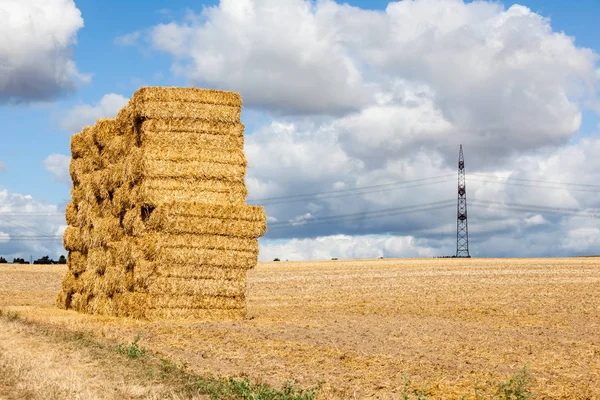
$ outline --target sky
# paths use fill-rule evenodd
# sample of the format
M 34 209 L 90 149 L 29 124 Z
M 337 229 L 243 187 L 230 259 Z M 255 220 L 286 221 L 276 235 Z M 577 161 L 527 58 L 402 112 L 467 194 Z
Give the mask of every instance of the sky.
M 470 254 L 476 257 L 543 257 L 600 254 L 600 27 L 600 0 L 583 0 L 576 2 L 531 0 L 497 2 L 450 0 L 359 1 L 307 0 L 135 1 L 5 0 L 0 3 L 0 63 L 0 256 L 32 258 L 65 254 L 60 238 L 65 228 L 64 211 L 70 196 L 70 136 L 101 117 L 114 117 L 138 88 L 145 86 L 184 86 L 236 91 L 242 94 L 247 170 L 248 203 L 265 206 L 268 217 L 268 233 L 260 241 L 260 260 L 447 256 L 456 253 L 457 152 L 461 143 L 465 153 Z

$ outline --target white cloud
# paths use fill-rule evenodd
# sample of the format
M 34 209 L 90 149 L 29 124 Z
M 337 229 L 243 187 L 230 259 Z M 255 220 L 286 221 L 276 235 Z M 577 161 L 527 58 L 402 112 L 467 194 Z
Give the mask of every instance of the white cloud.
M 63 247 L 61 233 L 65 224 L 64 210 L 41 201 L 35 200 L 32 196 L 9 192 L 5 189 L 0 191 L 0 232 L 1 254 L 8 259 L 19 257 L 29 259 L 30 254 L 36 258 L 46 255 L 56 259 L 62 254 L 66 253 Z
M 319 196 L 284 202 L 265 202 L 271 226 L 263 243 L 266 259 L 290 257 L 278 253 L 280 249 L 300 257 L 344 257 L 346 243 L 382 250 L 383 238 L 404 238 L 394 255 L 452 255 L 456 229 L 456 206 L 409 213 L 397 208 L 456 198 L 456 163 L 459 143 L 465 144 L 468 201 L 493 202 L 469 208 L 475 255 L 542 255 L 599 250 L 591 241 L 584 250 L 570 246 L 559 233 L 579 228 L 582 222 L 558 211 L 557 207 L 590 210 L 600 208 L 600 194 L 593 188 L 544 184 L 536 181 L 577 182 L 596 186 L 600 138 L 596 136 L 572 144 L 582 124 L 582 108 L 597 104 L 600 81 L 597 53 L 576 46 L 573 38 L 553 30 L 549 20 L 520 5 L 505 9 L 500 3 L 447 0 L 416 0 L 390 3 L 385 11 L 368 11 L 327 0 L 312 2 L 301 0 L 222 0 L 218 6 L 206 8 L 200 15 L 189 14 L 185 20 L 153 27 L 149 38 L 157 49 L 172 55 L 174 73 L 188 78 L 194 85 L 240 91 L 246 107 L 252 107 L 252 131 L 247 131 L 245 149 L 248 160 L 247 184 L 251 200 L 411 181 L 411 185 L 396 185 L 355 195 Z M 509 204 L 530 204 L 554 208 L 519 211 Z M 348 213 L 358 217 L 315 223 L 320 219 Z M 396 211 L 360 219 L 360 215 L 396 207 Z M 443 177 L 432 181 L 416 181 L 427 177 Z
M 45 100 L 53 99 L 66 92 L 74 91 L 79 83 L 89 82 L 90 76 L 79 72 L 72 58 L 72 47 L 75 43 L 77 31 L 83 27 L 83 19 L 73 0 L 5 0 L 0 3 L 0 62 L 0 103 Z
M 375 88 L 385 88 L 399 78 L 424 85 L 434 98 L 438 110 L 451 122 L 478 135 L 510 135 L 518 139 L 523 132 L 529 132 L 533 146 L 540 135 L 559 143 L 578 129 L 581 118 L 578 105 L 572 100 L 597 89 L 599 80 L 595 63 L 598 57 L 591 50 L 576 48 L 571 37 L 552 31 L 549 21 L 521 6 L 514 6 L 505 11 L 499 3 L 475 2 L 466 4 L 457 0 L 426 0 L 391 2 L 385 11 L 368 11 L 327 0 L 314 3 L 304 0 L 222 0 L 218 6 L 205 8 L 200 15 L 190 15 L 184 22 L 156 25 L 150 36 L 155 48 L 173 55 L 175 72 L 189 78 L 196 84 L 240 91 L 248 105 L 296 113 L 335 113 L 360 109 L 376 100 Z
M 4 232 L 0 232 L 0 243 L 7 243 L 10 239 L 10 235 Z
M 136 45 L 141 35 L 141 31 L 136 31 L 131 33 L 117 37 L 114 41 L 115 44 L 121 46 L 131 46 Z
M 200 16 L 191 16 L 183 23 L 160 24 L 152 29 L 151 39 L 155 48 L 172 54 L 177 61 L 174 68 L 177 73 L 190 78 L 196 84 L 241 91 L 246 104 L 277 108 L 299 113 L 329 112 L 336 113 L 359 108 L 372 98 L 372 89 L 363 79 L 356 63 L 343 45 L 343 38 L 337 36 L 328 16 L 320 12 L 321 1 L 315 6 L 304 0 L 279 0 L 245 1 L 223 0 L 218 7 L 206 7 Z
M 61 154 L 56 154 L 56 153 L 48 156 L 44 161 L 44 167 L 47 171 L 53 175 L 54 179 L 58 182 L 69 184 L 71 183 L 71 180 L 69 172 L 69 166 L 71 158 L 70 156 Z
M 324 237 L 319 237 L 312 239 L 293 239 L 283 244 L 272 244 L 267 240 L 262 240 L 260 254 L 260 261 L 268 261 L 278 258 L 282 260 L 298 260 L 315 259 L 328 260 L 332 258 L 347 259 L 357 259 L 387 257 L 391 258 L 400 257 L 428 257 L 433 256 L 435 252 L 418 244 L 414 237 L 407 236 L 403 237 L 395 236 L 360 236 L 335 235 Z
M 74 107 L 71 110 L 67 111 L 61 122 L 61 128 L 71 133 L 77 132 L 87 125 L 93 125 L 97 119 L 103 117 L 110 118 L 115 117 L 119 110 L 128 103 L 128 98 L 118 94 L 113 94 L 112 93 L 103 96 L 101 100 L 96 105 L 81 104 Z

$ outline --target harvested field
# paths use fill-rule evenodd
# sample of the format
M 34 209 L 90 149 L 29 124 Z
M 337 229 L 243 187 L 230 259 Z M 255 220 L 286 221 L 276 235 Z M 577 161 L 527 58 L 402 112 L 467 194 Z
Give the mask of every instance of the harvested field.
M 0 307 L 21 312 L 25 319 L 66 329 L 84 330 L 104 340 L 131 341 L 139 331 L 142 346 L 187 366 L 194 373 L 244 377 L 278 386 L 292 379 L 300 387 L 311 387 L 321 381 L 325 382 L 316 398 L 401 398 L 407 376 L 415 388 L 425 387 L 428 399 L 475 399 L 475 384 L 485 385 L 486 381 L 501 382 L 527 366 L 534 379 L 532 389 L 538 399 L 600 399 L 600 258 L 570 258 L 566 259 L 423 259 L 261 263 L 248 273 L 247 321 L 184 322 L 178 321 L 148 322 L 82 314 L 55 308 L 54 301 L 66 268 L 55 266 L 0 266 Z

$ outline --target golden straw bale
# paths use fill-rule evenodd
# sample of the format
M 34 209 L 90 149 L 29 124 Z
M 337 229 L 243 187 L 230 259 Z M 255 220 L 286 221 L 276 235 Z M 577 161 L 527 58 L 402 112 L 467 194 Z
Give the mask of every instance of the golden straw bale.
M 104 273 L 103 279 L 99 280 L 101 292 L 111 296 L 116 293 L 124 293 L 133 290 L 134 285 L 133 276 L 133 271 L 127 271 L 123 268 L 115 266 L 109 266 Z
M 156 206 L 163 203 L 169 203 L 175 201 L 185 201 L 203 203 L 228 204 L 244 204 L 247 194 L 247 189 L 243 182 L 233 182 L 214 180 L 164 178 L 151 179 L 144 179 L 131 193 L 133 204 L 138 203 Z
M 123 182 L 137 183 L 145 179 L 154 178 L 200 179 L 221 180 L 232 182 L 244 183 L 246 168 L 244 164 L 229 164 L 204 161 L 185 161 L 175 162 L 167 160 L 153 160 L 145 158 L 144 151 L 140 148 L 133 148 L 124 161 L 113 170 Z
M 262 222 L 266 221 L 266 215 L 263 207 L 246 205 L 232 205 L 210 204 L 186 202 L 172 202 L 167 204 L 163 204 L 157 207 L 153 213 L 154 218 L 168 218 L 172 216 L 207 217 L 219 219 L 231 219 L 258 222 Z
M 118 134 L 116 120 L 112 118 L 99 118 L 96 122 L 92 133 L 94 141 L 98 148 L 106 148 L 109 144 Z
M 146 102 L 187 102 L 226 105 L 238 107 L 242 107 L 242 101 L 241 97 L 238 93 L 234 92 L 215 90 L 195 88 L 167 87 L 144 87 L 135 92 L 129 103 L 140 104 Z
M 73 293 L 74 292 L 70 291 L 60 290 L 57 296 L 56 302 L 55 303 L 58 308 L 63 309 L 69 309 L 71 305 L 71 297 Z
M 113 265 L 112 253 L 103 247 L 97 247 L 91 248 L 88 252 L 87 259 L 86 270 L 91 271 L 96 274 L 103 274 L 108 266 Z
M 76 226 L 77 224 L 77 211 L 78 213 L 77 207 L 73 201 L 71 201 L 67 204 L 66 208 L 65 217 L 67 225 L 72 225 Z
M 244 296 L 246 285 L 246 280 L 228 280 L 202 279 L 153 277 L 148 280 L 147 286 L 143 290 L 148 293 L 152 294 L 202 296 Z
M 96 288 L 98 281 L 99 275 L 93 270 L 88 269 L 79 276 L 81 277 L 78 278 L 82 285 L 81 290 L 78 292 L 95 295 L 101 292 Z
M 125 233 L 132 236 L 137 237 L 144 235 L 147 231 L 146 223 L 145 225 L 143 218 L 145 208 L 138 206 L 127 211 L 124 215 L 122 223 L 123 228 Z
M 132 104 L 136 116 L 155 119 L 180 118 L 192 118 L 211 121 L 227 123 L 236 123 L 240 122 L 241 114 L 241 106 L 236 106 L 202 103 L 198 103 L 179 101 L 147 101 L 145 102 L 137 102 Z
M 136 194 L 131 194 L 132 190 L 129 184 L 125 184 L 118 187 L 112 194 L 112 214 L 115 216 L 120 216 L 121 214 L 134 207 L 138 202 L 132 200 L 135 200 L 137 196 Z
M 103 294 L 96 295 L 88 301 L 87 312 L 93 315 L 101 315 L 110 316 L 114 315 L 113 299 Z
M 206 149 L 190 147 L 189 143 L 173 141 L 171 145 L 168 147 L 143 144 L 141 147 L 144 159 L 150 161 L 163 161 L 178 162 L 182 161 L 201 162 L 205 162 L 221 164 L 227 164 L 246 167 L 247 163 L 243 149 L 228 150 L 212 149 Z
M 96 197 L 92 189 L 90 181 L 89 176 L 85 176 L 80 184 L 73 184 L 71 191 L 71 196 L 72 200 L 79 209 L 79 207 L 81 202 L 87 201 L 88 203 L 92 203 L 97 202 Z
M 93 224 L 94 220 L 101 216 L 100 207 L 96 201 L 91 202 L 84 200 L 79 203 L 79 207 L 76 219 L 77 223 L 72 225 L 76 226 L 90 228 Z
M 67 258 L 67 263 L 69 271 L 75 274 L 80 274 L 86 270 L 87 266 L 87 255 L 78 251 L 69 251 Z
M 165 218 L 158 218 L 159 213 L 155 219 L 153 213 L 148 222 L 147 227 L 155 231 L 163 231 L 169 234 L 192 234 L 217 235 L 251 238 L 257 238 L 263 235 L 266 229 L 266 224 L 263 222 L 242 220 L 194 217 L 178 215 Z
M 65 230 L 63 237 L 63 242 L 64 248 L 68 251 L 76 251 L 84 253 L 88 251 L 90 239 L 90 234 L 89 229 L 80 228 L 71 226 L 68 226 Z
M 89 247 L 107 246 L 110 242 L 122 240 L 125 232 L 121 226 L 119 218 L 109 216 L 95 219 L 93 223 L 93 228 L 91 232 L 91 241 Z
M 252 268 L 256 265 L 258 257 L 258 252 L 252 251 L 228 250 L 205 249 L 199 248 L 175 248 L 163 247 L 157 251 L 153 260 L 162 264 L 170 263 L 175 264 L 186 264 L 202 266 L 216 266 L 234 268 Z
M 99 157 L 99 151 L 94 141 L 94 131 L 93 127 L 87 126 L 81 132 L 74 134 L 71 138 L 71 152 L 73 158 L 91 158 L 93 159 Z
M 239 165 L 198 161 L 188 161 L 174 162 L 162 160 L 143 160 L 141 163 L 136 165 L 134 160 L 132 166 L 138 166 L 139 168 L 132 168 L 133 177 L 133 181 L 140 180 L 146 178 L 177 178 L 200 179 L 212 179 L 243 183 L 245 178 L 246 169 L 245 165 Z
M 73 293 L 71 297 L 71 308 L 76 311 L 82 312 L 86 312 L 87 311 L 88 301 L 90 298 L 92 296 L 86 293 Z
M 193 203 L 171 203 L 158 206 L 147 219 L 147 227 L 153 230 L 174 234 L 202 234 L 257 238 L 263 235 L 266 230 L 266 215 L 262 207 L 242 205 L 224 205 Z
M 206 279 L 229 280 L 246 280 L 247 269 L 213 266 L 200 266 L 192 264 L 165 264 L 147 261 L 140 261 L 136 266 L 134 270 L 134 274 L 139 273 L 140 270 L 152 271 L 150 275 L 167 278 Z
M 187 234 L 177 235 L 158 233 L 151 233 L 141 238 L 138 242 L 140 250 L 143 251 L 145 257 L 152 260 L 162 248 L 197 248 L 221 250 L 240 250 L 258 253 L 259 247 L 258 240 L 253 238 L 244 238 L 215 235 L 193 235 Z
M 137 260 L 142 258 L 142 254 L 137 251 L 135 244 L 131 238 L 124 236 L 122 240 L 110 242 L 107 247 L 113 265 L 121 268 L 125 270 L 132 270 Z
M 142 289 L 146 288 L 150 280 L 153 276 L 157 274 L 157 263 L 153 262 L 140 258 L 135 261 L 135 265 L 133 268 L 134 287 L 138 289 Z
M 83 289 L 83 281 L 80 277 L 76 277 L 75 273 L 68 271 L 65 275 L 62 282 L 62 289 L 67 292 L 81 292 Z
M 111 167 L 125 157 L 136 145 L 134 138 L 130 135 L 120 135 L 114 137 L 103 149 L 100 155 L 103 168 Z
M 87 157 L 82 158 L 75 158 L 71 159 L 69 167 L 69 172 L 73 183 L 77 184 L 81 183 L 84 178 L 88 175 L 100 168 L 100 165 L 96 164 L 93 158 Z
M 140 134 L 142 135 L 141 143 L 155 135 L 163 135 L 183 141 L 192 140 L 195 136 L 204 135 L 213 135 L 234 136 L 243 139 L 245 126 L 241 122 L 235 123 L 226 123 L 188 118 L 181 118 L 179 119 L 146 119 L 142 121 L 139 127 Z
M 208 133 L 186 132 L 152 132 L 142 131 L 140 139 L 142 146 L 147 149 L 158 148 L 166 149 L 171 147 L 175 144 L 186 144 L 185 150 L 191 151 L 201 149 L 208 150 L 217 149 L 223 151 L 238 151 L 244 149 L 244 136 L 238 136 Z

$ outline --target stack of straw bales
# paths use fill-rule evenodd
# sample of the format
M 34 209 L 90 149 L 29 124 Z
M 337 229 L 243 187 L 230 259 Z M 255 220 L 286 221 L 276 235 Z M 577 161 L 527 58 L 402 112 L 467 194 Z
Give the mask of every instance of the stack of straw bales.
M 87 313 L 152 319 L 171 318 L 242 318 L 245 314 L 246 271 L 256 265 L 258 254 L 258 239 L 266 230 L 266 217 L 263 208 L 246 205 L 244 138 L 244 126 L 240 123 L 241 99 L 237 93 L 185 88 L 143 88 L 136 93 L 115 119 L 99 119 L 94 126 L 85 128 L 71 138 L 72 159 L 70 169 L 73 184 L 72 199 L 66 210 L 67 228 L 64 234 L 64 244 L 68 252 L 68 271 L 57 300 L 59 307 Z

